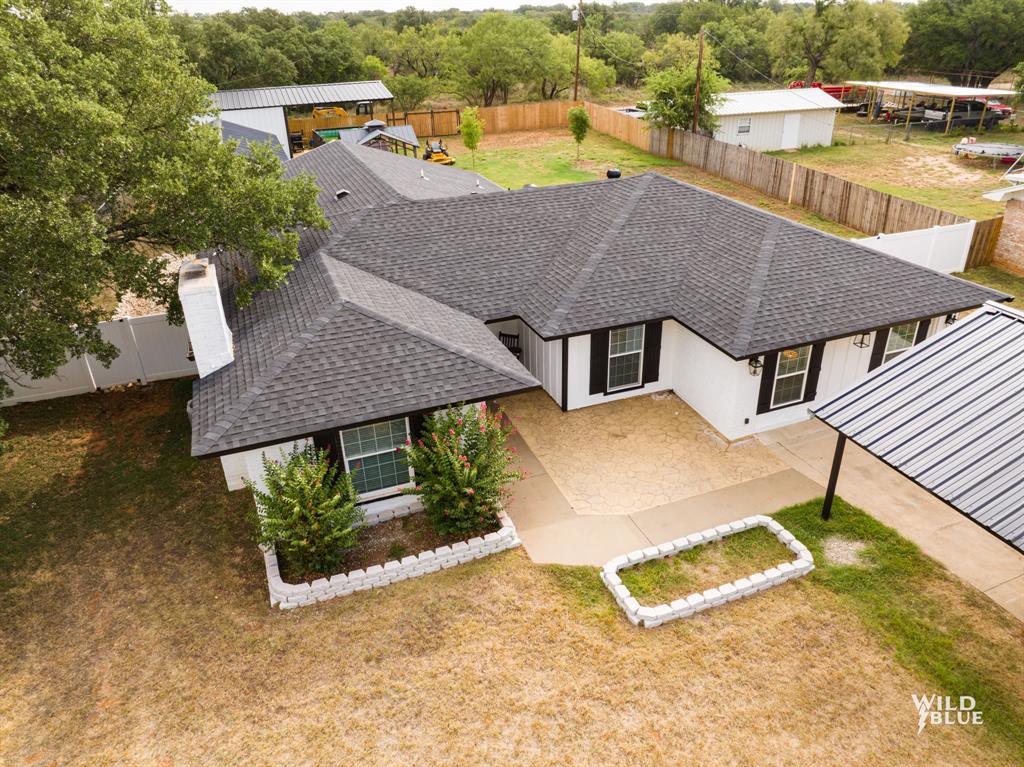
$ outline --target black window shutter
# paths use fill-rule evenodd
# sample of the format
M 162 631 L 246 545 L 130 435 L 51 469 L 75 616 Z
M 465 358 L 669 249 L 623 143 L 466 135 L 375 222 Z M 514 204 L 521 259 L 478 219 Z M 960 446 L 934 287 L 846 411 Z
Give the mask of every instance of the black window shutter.
M 329 461 L 332 463 L 340 462 L 342 456 L 341 452 L 340 433 L 338 430 L 331 430 L 317 433 L 313 435 L 313 442 L 314 446 L 318 451 L 323 450 L 327 451 Z
M 875 339 L 870 358 L 869 367 L 869 372 L 881 366 L 886 347 L 889 331 L 888 329 L 881 329 L 875 333 Z
M 653 322 L 645 324 L 644 338 L 642 383 L 647 384 L 659 380 L 660 354 L 662 330 L 662 322 Z
M 758 402 L 756 412 L 759 414 L 767 412 L 771 409 L 771 401 L 778 358 L 778 353 L 772 353 L 764 356 Z
M 609 335 L 607 331 L 591 333 L 590 366 L 590 384 L 589 391 L 590 395 L 606 393 L 609 344 Z
M 409 438 L 414 441 L 418 439 L 422 436 L 423 426 L 425 419 L 425 414 L 421 412 L 408 416 L 409 426 Z
M 805 384 L 805 395 L 802 402 L 809 402 L 815 400 L 817 393 L 817 389 L 825 346 L 825 343 L 820 343 L 812 346 L 811 356 L 809 362 L 807 377 Z
M 930 320 L 922 320 L 919 324 L 917 330 L 914 343 L 916 345 L 926 340 L 930 322 Z

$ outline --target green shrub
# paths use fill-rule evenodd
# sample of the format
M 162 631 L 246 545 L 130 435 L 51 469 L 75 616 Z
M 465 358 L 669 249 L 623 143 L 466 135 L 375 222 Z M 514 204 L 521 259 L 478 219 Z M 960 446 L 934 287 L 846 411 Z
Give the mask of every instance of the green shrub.
M 256 499 L 258 536 L 261 543 L 272 545 L 287 558 L 290 565 L 299 571 L 325 573 L 340 565 L 346 549 L 356 545 L 358 532 L 362 524 L 363 512 L 357 505 L 357 494 L 350 475 L 341 471 L 328 461 L 326 451 L 318 451 L 314 448 L 296 446 L 281 462 L 263 458 L 266 493 L 249 481 L 245 482 Z
M 420 495 L 427 519 L 440 534 L 474 533 L 496 522 L 502 499 L 510 483 L 521 478 L 521 474 L 509 468 L 514 460 L 513 452 L 506 446 L 507 435 L 513 430 L 499 412 L 491 412 L 482 404 L 462 408 L 450 407 L 427 418 L 424 423 L 423 438 L 405 446 L 406 460 L 415 472 L 416 486 L 402 492 Z

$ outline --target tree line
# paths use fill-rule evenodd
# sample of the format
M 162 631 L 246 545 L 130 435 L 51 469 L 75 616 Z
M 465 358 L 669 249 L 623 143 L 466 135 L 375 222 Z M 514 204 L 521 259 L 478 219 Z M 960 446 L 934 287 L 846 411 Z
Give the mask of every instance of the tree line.
M 1024 60 L 1024 0 L 926 0 L 910 6 L 863 0 L 820 0 L 786 5 L 777 0 L 688 0 L 654 5 L 639 3 L 585 3 L 580 67 L 581 85 L 594 96 L 614 85 L 637 87 L 649 76 L 667 69 L 684 69 L 695 60 L 698 30 L 704 28 L 708 63 L 721 77 L 733 82 L 839 81 L 852 78 L 873 79 L 898 70 L 949 80 L 955 84 L 987 85 L 996 75 Z M 442 95 L 486 106 L 516 98 L 556 99 L 570 96 L 574 80 L 576 23 L 568 6 L 525 5 L 513 12 L 422 11 L 411 7 L 391 13 L 377 11 L 285 14 L 267 8 L 200 16 L 172 15 L 170 25 L 198 74 L 221 89 L 361 79 L 383 79 L 395 94 L 398 109 L 413 110 Z

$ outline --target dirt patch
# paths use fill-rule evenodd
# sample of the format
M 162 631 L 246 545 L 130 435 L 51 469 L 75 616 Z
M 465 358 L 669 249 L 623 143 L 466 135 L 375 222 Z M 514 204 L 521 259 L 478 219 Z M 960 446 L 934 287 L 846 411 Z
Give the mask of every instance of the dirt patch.
M 501 527 L 496 522 L 476 532 L 468 533 L 441 534 L 431 526 L 425 514 L 416 513 L 407 516 L 368 526 L 359 531 L 359 544 L 347 553 L 337 572 L 347 572 L 357 569 L 364 569 L 373 565 L 383 565 L 389 561 L 400 561 L 404 556 L 417 555 L 424 551 L 455 543 L 496 531 Z M 287 562 L 286 557 L 279 556 L 283 580 L 292 583 L 315 580 L 320 577 L 329 577 L 335 573 L 304 573 L 297 570 Z
M 826 559 L 833 564 L 844 565 L 863 565 L 864 563 L 861 559 L 861 554 L 866 548 L 866 543 L 837 536 L 832 536 L 824 541 L 824 551 Z

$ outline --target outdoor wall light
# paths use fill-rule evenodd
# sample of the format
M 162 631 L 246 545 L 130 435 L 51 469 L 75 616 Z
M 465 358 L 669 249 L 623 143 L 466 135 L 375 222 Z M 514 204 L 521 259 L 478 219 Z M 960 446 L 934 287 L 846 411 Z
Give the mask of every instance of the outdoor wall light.
M 945 321 L 945 325 L 949 326 L 953 325 L 957 320 L 958 318 L 956 313 L 951 313 L 946 316 Z
M 853 343 L 854 346 L 860 348 L 867 348 L 869 345 L 869 333 L 863 333 L 855 336 Z
M 751 358 L 748 362 L 748 366 L 749 372 L 751 376 L 758 376 L 763 368 L 763 361 L 759 358 Z

